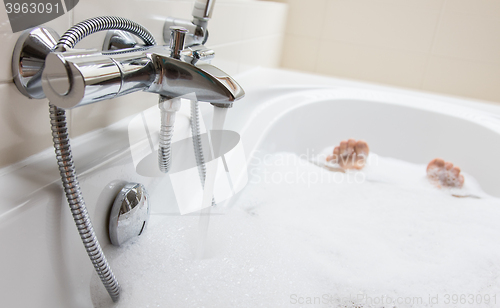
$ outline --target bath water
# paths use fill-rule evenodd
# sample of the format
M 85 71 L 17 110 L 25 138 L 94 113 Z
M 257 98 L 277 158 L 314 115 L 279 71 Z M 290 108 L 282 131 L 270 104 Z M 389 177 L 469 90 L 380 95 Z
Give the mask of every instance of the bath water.
M 374 159 L 360 172 L 331 172 L 290 153 L 260 154 L 253 158 L 250 168 L 250 182 L 230 206 L 212 208 L 204 258 L 198 258 L 199 221 L 197 216 L 153 216 L 146 232 L 139 238 L 119 248 L 108 248 L 106 252 L 113 268 L 123 287 L 120 303 L 113 304 L 94 273 L 91 289 L 94 305 L 100 307 L 368 307 L 500 307 L 500 244 L 500 200 L 484 193 L 470 175 L 465 174 L 465 185 L 462 194 L 475 196 L 480 198 L 457 198 L 452 196 L 456 191 L 438 189 L 429 184 L 425 176 L 425 166 L 369 154 Z

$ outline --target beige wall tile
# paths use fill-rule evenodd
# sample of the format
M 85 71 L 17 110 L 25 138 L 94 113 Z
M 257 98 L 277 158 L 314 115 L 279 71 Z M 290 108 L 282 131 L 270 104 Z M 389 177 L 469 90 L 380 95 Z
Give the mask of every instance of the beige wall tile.
M 291 34 L 297 36 L 305 36 L 309 38 L 320 38 L 324 26 L 325 12 L 327 0 L 310 0 L 306 1 L 300 0 L 289 0 L 289 10 L 286 30 L 286 34 Z
M 286 68 L 310 72 L 314 72 L 319 55 L 320 50 L 319 49 L 320 39 L 307 37 L 295 36 L 287 34 L 284 40 L 282 61 L 281 65 Z
M 284 34 L 282 34 L 274 37 L 262 38 L 262 46 L 266 46 L 263 51 L 263 57 L 259 57 L 262 61 L 261 63 L 259 60 L 259 66 L 269 67 L 276 68 L 280 66 L 283 52 L 282 53 L 284 42 Z M 274 52 L 269 52 L 270 49 Z
M 89 18 L 107 15 L 118 16 L 130 19 L 146 27 L 153 35 L 159 44 L 163 45 L 163 27 L 165 18 L 171 16 L 182 18 L 191 18 L 192 1 L 177 1 L 145 0 L 121 0 L 119 6 L 115 1 L 86 0 L 88 1 L 80 1 L 74 10 L 74 22 L 77 23 Z M 96 48 L 100 49 L 106 32 L 102 32 L 91 35 L 76 45 L 80 48 Z M 134 7 L 151 7 L 151 10 L 141 10 L 139 15 L 136 10 L 130 9 Z
M 5 166 L 37 153 L 42 150 L 52 146 L 52 140 L 50 128 L 50 123 L 48 103 L 47 99 L 41 100 L 35 100 L 24 97 L 17 89 L 13 83 L 7 83 L 5 84 L 0 84 L 0 91 L 2 98 L 0 102 L 0 130 L 2 134 L 0 145 L 0 166 Z
M 221 69 L 228 74 L 233 75 L 237 73 L 239 69 L 239 67 L 241 56 L 242 47 L 240 43 L 236 43 L 234 44 L 230 44 L 217 46 L 209 45 L 214 50 L 216 55 L 212 63 L 214 65 Z
M 445 8 L 447 12 L 451 12 L 471 14 L 476 14 L 489 15 L 493 16 L 500 17 L 500 0 L 447 0 Z
M 373 2 L 376 2 L 389 4 L 401 6 L 405 6 L 423 9 L 438 10 L 440 10 L 443 4 L 446 0 L 373 0 Z
M 439 16 L 439 12 L 434 10 L 427 10 L 404 6 L 400 6 L 367 0 L 333 0 L 328 3 L 325 27 L 322 38 L 331 41 L 339 41 L 418 52 L 428 52 L 431 48 L 432 42 Z
M 424 75 L 427 58 L 426 53 L 414 53 L 374 47 L 370 47 L 340 42 L 323 42 L 320 48 L 323 52 L 327 52 L 328 57 L 322 57 L 317 66 L 316 72 L 321 74 L 330 75 L 353 79 L 357 79 L 379 83 L 391 84 L 397 86 L 414 88 L 419 87 Z
M 316 47 L 321 53 L 329 55 L 319 63 L 309 55 L 319 53 L 309 46 L 318 46 L 319 40 L 312 39 L 315 35 L 307 36 L 306 32 L 301 33 L 307 39 L 291 35 L 286 36 L 282 66 L 310 72 L 312 67 L 316 67 L 315 71 L 324 74 L 439 92 L 452 95 L 459 95 L 487 100 L 500 101 L 500 69 L 500 0 L 332 0 L 328 0 L 320 47 Z M 299 16 L 304 3 L 298 5 L 292 0 L 289 17 L 294 13 Z M 293 27 L 299 24 L 289 19 L 288 28 Z M 321 14 L 316 12 L 317 20 L 323 20 Z M 305 23 L 314 18 L 309 16 Z
M 442 17 L 440 25 L 437 32 L 435 44 L 433 48 L 433 53 L 438 55 L 461 58 L 466 60 L 481 61 L 496 63 L 500 63 L 500 18 L 491 16 L 468 14 L 445 13 Z
M 243 39 L 252 39 L 275 35 L 282 35 L 285 29 L 287 14 L 287 6 L 282 4 L 270 2 L 254 2 L 250 3 L 246 3 L 243 17 L 240 12 L 240 18 L 244 17 L 245 19 L 243 23 Z M 239 23 L 241 23 L 240 19 Z
M 279 67 L 281 60 L 281 51 L 283 43 L 283 36 L 273 36 L 269 37 L 266 37 L 250 40 L 242 44 L 242 48 L 240 65 L 238 71 L 240 73 L 256 67 L 269 67 L 274 68 Z M 275 51 L 270 53 L 270 50 Z
M 70 126 L 71 127 L 70 134 L 72 138 L 76 137 L 90 131 L 105 127 L 127 117 L 138 113 L 157 104 L 158 102 L 158 95 L 151 93 L 137 92 L 114 99 L 104 101 L 94 104 L 84 106 L 73 109 L 70 112 L 71 121 Z
M 234 3 L 220 3 L 216 2 L 216 7 L 214 8 L 213 17 L 208 26 L 209 34 L 209 38 L 208 42 L 212 45 L 216 45 L 232 43 L 236 41 L 244 39 L 243 35 L 244 23 L 241 21 L 246 19 L 246 15 L 243 15 L 244 7 L 242 4 Z
M 438 56 L 432 56 L 429 61 L 428 68 L 424 79 L 423 90 L 438 92 L 446 94 L 476 98 L 484 100 L 496 101 L 500 101 L 500 64 L 482 63 L 444 57 Z

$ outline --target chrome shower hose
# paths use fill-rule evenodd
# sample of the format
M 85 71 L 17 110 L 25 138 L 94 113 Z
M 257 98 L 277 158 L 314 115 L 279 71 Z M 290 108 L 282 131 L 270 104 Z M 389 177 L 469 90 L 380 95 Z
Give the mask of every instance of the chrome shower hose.
M 153 36 L 146 28 L 128 19 L 114 16 L 102 16 L 85 20 L 75 25 L 66 31 L 61 37 L 57 44 L 56 51 L 63 51 L 66 49 L 73 48 L 80 40 L 89 35 L 100 31 L 109 30 L 121 30 L 126 31 L 137 36 L 143 40 L 145 44 L 149 46 L 157 44 Z
M 65 110 L 57 107 L 49 103 L 52 133 L 54 146 L 63 186 L 69 206 L 79 233 L 88 255 L 94 267 L 104 286 L 114 302 L 118 301 L 120 293 L 120 286 L 112 271 L 96 236 L 84 201 L 76 174 L 75 166 L 73 161 L 67 126 Z M 130 20 L 118 17 L 104 16 L 86 20 L 75 25 L 68 30 L 63 34 L 56 47 L 56 51 L 64 51 L 73 47 L 82 39 L 86 36 L 99 31 L 108 30 L 121 30 L 129 32 L 136 35 L 142 39 L 146 45 L 155 45 L 156 43 L 153 37 L 149 31 L 140 25 Z

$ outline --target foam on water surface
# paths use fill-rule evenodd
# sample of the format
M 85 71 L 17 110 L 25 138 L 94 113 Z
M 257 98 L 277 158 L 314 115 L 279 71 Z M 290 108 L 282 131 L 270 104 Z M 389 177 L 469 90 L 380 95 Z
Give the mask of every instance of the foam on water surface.
M 412 164 L 395 159 L 379 157 L 377 163 L 368 164 L 362 171 L 342 173 L 328 171 L 289 153 L 277 153 L 255 158 L 250 171 L 250 182 L 230 208 L 212 210 L 205 259 L 196 258 L 199 216 L 153 216 L 146 232 L 137 240 L 119 248 L 107 249 L 108 258 L 123 288 L 120 302 L 114 305 L 94 274 L 91 291 L 95 306 L 102 307 L 362 307 L 461 307 L 446 303 L 447 295 L 474 294 L 476 302 L 465 307 L 500 307 L 500 248 L 497 242 L 500 237 L 500 200 L 486 195 L 469 175 L 465 174 L 465 192 L 482 198 L 454 198 L 450 192 L 434 188 L 425 178 L 425 165 Z M 400 303 L 381 304 L 382 295 L 385 301 L 400 299 Z M 489 295 L 489 303 L 484 302 Z

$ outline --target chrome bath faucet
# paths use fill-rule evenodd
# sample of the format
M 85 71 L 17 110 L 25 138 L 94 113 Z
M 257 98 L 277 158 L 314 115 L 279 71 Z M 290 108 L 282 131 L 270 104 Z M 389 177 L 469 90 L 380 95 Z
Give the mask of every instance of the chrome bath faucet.
M 209 102 L 219 107 L 230 107 L 234 101 L 244 96 L 244 91 L 233 78 L 216 67 L 198 60 L 203 60 L 212 56 L 213 52 L 200 45 L 184 49 L 184 42 L 183 38 L 185 30 L 179 27 L 172 27 L 172 33 L 171 46 L 156 46 L 102 51 L 102 52 L 74 49 L 52 52 L 47 55 L 42 76 L 42 83 L 43 91 L 52 104 L 62 108 L 71 108 L 113 98 L 137 91 L 144 91 L 159 94 L 166 97 L 173 98 L 192 93 L 201 101 Z
M 65 110 L 76 107 L 122 96 L 133 92 L 142 91 L 159 94 L 159 105 L 162 116 L 158 154 L 159 167 L 162 172 L 168 173 L 171 157 L 170 148 L 176 111 L 180 108 L 181 96 L 194 93 L 197 99 L 221 108 L 230 108 L 234 101 L 244 97 L 244 91 L 233 78 L 208 62 L 213 58 L 214 52 L 203 45 L 208 37 L 207 25 L 215 0 L 196 0 L 193 12 L 193 21 L 169 19 L 166 23 L 168 46 L 158 46 L 154 38 L 146 28 L 130 20 L 114 16 L 104 16 L 87 19 L 68 29 L 61 37 L 53 30 L 41 27 L 26 30 L 19 38 L 13 51 L 12 64 L 13 79 L 20 92 L 27 97 L 37 99 L 48 98 L 53 142 L 64 191 L 76 225 L 90 260 L 113 301 L 118 301 L 121 288 L 108 263 L 101 246 L 95 234 L 79 184 L 70 144 Z M 89 35 L 109 29 L 102 51 L 74 48 L 79 41 Z M 192 124 L 192 137 L 200 137 L 197 101 L 191 104 L 193 117 Z M 200 178 L 205 179 L 201 143 L 195 149 L 200 170 Z M 131 34 L 140 38 L 145 44 L 140 46 Z

